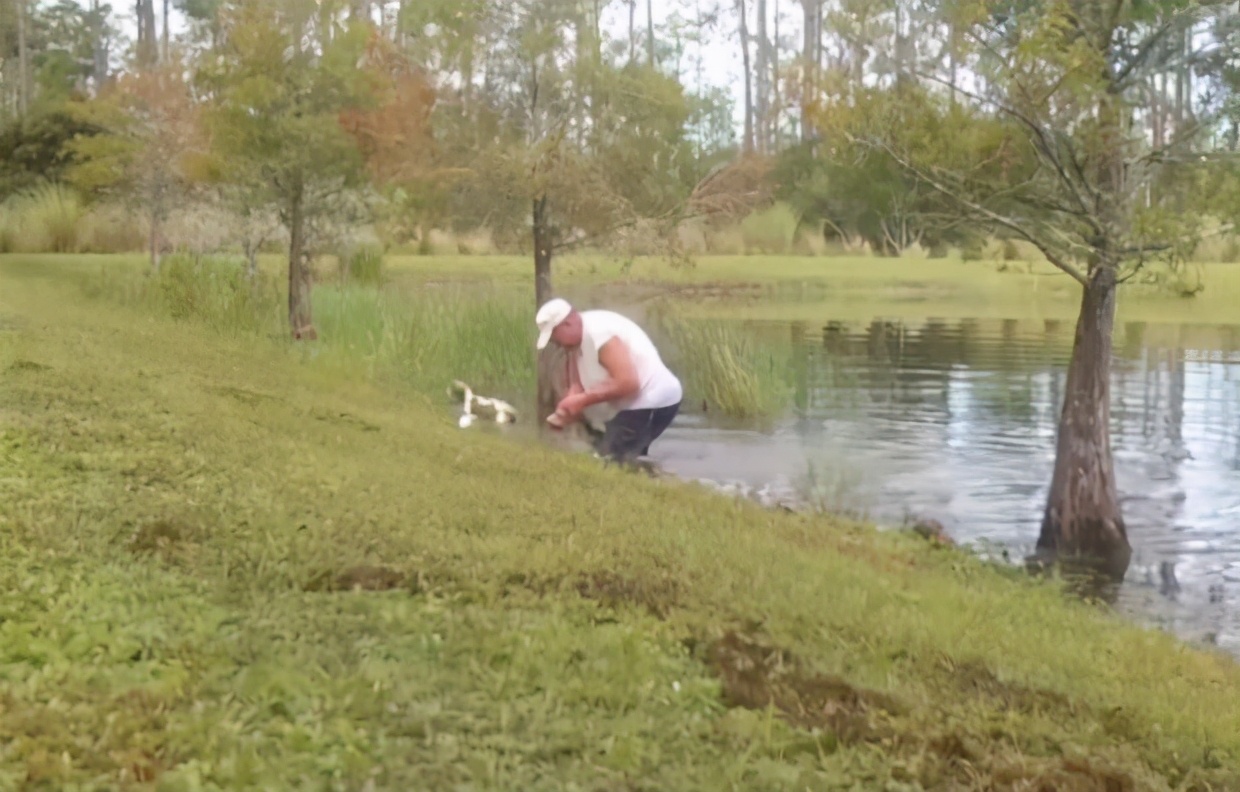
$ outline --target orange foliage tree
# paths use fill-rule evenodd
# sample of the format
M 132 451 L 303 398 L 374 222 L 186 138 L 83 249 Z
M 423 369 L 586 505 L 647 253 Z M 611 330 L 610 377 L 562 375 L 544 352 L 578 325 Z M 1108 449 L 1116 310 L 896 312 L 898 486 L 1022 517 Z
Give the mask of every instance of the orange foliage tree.
M 440 166 L 432 122 L 437 95 L 426 74 L 388 40 L 377 33 L 370 38 L 361 66 L 371 78 L 375 100 L 365 108 L 350 108 L 340 114 L 340 125 L 356 142 L 373 182 L 389 191 L 389 197 L 399 213 L 421 222 L 446 202 L 444 190 L 454 171 Z M 420 231 L 425 238 L 426 228 Z

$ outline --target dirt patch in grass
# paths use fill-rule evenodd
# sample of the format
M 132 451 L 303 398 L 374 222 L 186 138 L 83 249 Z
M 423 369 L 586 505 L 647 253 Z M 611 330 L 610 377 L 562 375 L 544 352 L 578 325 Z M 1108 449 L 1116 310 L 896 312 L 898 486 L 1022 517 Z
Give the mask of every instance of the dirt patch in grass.
M 1066 696 L 1058 692 L 1034 688 L 1001 680 L 991 670 L 980 663 L 970 661 L 949 666 L 955 688 L 965 695 L 988 699 L 1001 709 L 1026 713 L 1061 714 L 1068 717 L 1079 717 L 1085 708 L 1073 702 Z
M 209 391 L 219 395 L 226 396 L 248 406 L 256 406 L 263 403 L 275 403 L 283 400 L 277 395 L 264 393 L 249 389 L 230 386 L 213 386 L 208 388 Z
M 962 723 L 939 731 L 917 726 L 906 717 L 911 711 L 893 696 L 858 687 L 837 676 L 816 672 L 795 654 L 743 631 L 733 630 L 706 646 L 706 663 L 721 681 L 724 704 L 754 710 L 772 709 L 793 727 L 830 733 L 840 745 L 878 744 L 907 758 L 902 773 L 925 788 L 958 788 L 1034 792 L 1132 792 L 1146 788 L 1137 778 L 1105 757 L 1068 757 L 1055 748 L 1049 755 L 1030 755 L 1003 734 L 989 731 L 981 721 L 973 729 Z M 1007 683 L 979 663 L 953 666 L 947 687 L 954 685 L 957 697 L 983 701 L 995 711 L 1072 718 L 1095 716 L 1059 693 Z M 1150 768 L 1133 768 L 1146 775 Z
M 14 362 L 9 366 L 7 370 L 12 373 L 29 372 L 39 372 L 49 370 L 49 366 L 32 361 L 22 359 Z
M 181 544 L 189 538 L 191 531 L 185 524 L 169 519 L 160 519 L 139 526 L 131 536 L 126 546 L 128 550 L 136 555 L 154 554 L 166 558 Z
M 358 565 L 339 572 L 323 571 L 313 576 L 304 586 L 304 590 L 315 592 L 368 591 L 390 591 L 405 587 L 411 576 L 393 568 L 381 565 Z
M 773 706 L 788 723 L 803 728 L 828 730 L 844 742 L 878 741 L 892 734 L 884 722 L 889 716 L 901 714 L 905 709 L 890 696 L 856 687 L 840 678 L 813 671 L 791 652 L 735 631 L 730 631 L 709 646 L 707 662 L 722 682 L 724 702 L 729 706 L 756 710 Z
M 583 573 L 575 582 L 575 591 L 584 598 L 597 601 L 604 606 L 613 608 L 626 604 L 638 605 L 659 619 L 666 619 L 670 611 L 678 605 L 680 594 L 680 586 L 675 580 L 665 577 L 660 578 L 632 577 L 609 571 L 598 571 L 591 573 Z

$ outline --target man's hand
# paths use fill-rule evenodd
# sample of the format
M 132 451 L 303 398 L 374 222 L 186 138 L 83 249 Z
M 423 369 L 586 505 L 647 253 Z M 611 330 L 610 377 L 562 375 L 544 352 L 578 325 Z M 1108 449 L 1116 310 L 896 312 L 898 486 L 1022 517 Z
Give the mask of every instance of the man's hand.
M 591 403 L 588 396 L 583 392 L 579 391 L 570 394 L 562 399 L 557 406 L 556 412 L 571 419 L 579 417 L 584 410 Z

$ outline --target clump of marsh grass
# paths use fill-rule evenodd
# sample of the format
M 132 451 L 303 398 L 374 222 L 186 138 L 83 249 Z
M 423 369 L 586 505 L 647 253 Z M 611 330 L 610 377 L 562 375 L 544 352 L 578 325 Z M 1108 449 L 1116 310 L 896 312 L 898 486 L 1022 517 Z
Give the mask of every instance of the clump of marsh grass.
M 341 251 L 338 257 L 340 274 L 344 283 L 356 285 L 377 287 L 382 285 L 384 272 L 383 273 L 384 251 L 378 244 L 364 244 Z
M 791 358 L 790 347 L 768 342 L 734 323 L 708 320 L 683 320 L 661 310 L 655 314 L 655 326 L 667 343 L 666 356 L 684 383 L 687 403 L 705 401 L 708 408 L 732 419 L 761 419 L 774 417 L 790 405 L 791 389 L 788 380 Z
M 798 214 L 787 204 L 781 202 L 749 215 L 741 224 L 740 229 L 747 253 L 784 254 L 792 252 L 800 222 Z
M 154 297 L 174 319 L 199 321 L 216 330 L 237 334 L 269 332 L 275 329 L 282 316 L 280 295 L 273 281 L 262 277 L 252 278 L 247 275 L 244 260 L 227 257 L 206 257 L 196 260 L 189 256 L 178 254 L 165 258 L 152 285 Z
M 86 212 L 76 192 L 60 184 L 46 183 L 12 197 L 7 201 L 0 212 L 5 218 L 0 229 L 0 252 L 35 253 L 76 253 L 81 249 L 79 227 Z
M 448 382 L 459 378 L 486 392 L 507 394 L 532 393 L 535 375 L 533 326 L 526 303 L 487 289 L 424 290 L 406 294 L 382 292 L 345 285 L 339 288 L 321 287 L 315 290 L 315 321 L 327 346 L 368 363 L 373 371 L 387 373 L 430 393 L 441 392 Z
M 526 302 L 496 290 L 464 287 L 397 292 L 359 285 L 354 281 L 339 285 L 320 284 L 313 290 L 314 318 L 324 356 L 337 362 L 362 364 L 374 375 L 400 380 L 426 393 L 439 394 L 454 378 L 466 381 L 483 392 L 504 396 L 508 400 L 521 401 L 520 394 L 533 394 L 535 378 L 534 328 Z M 165 258 L 158 274 L 142 277 L 105 270 L 82 285 L 89 296 L 137 306 L 181 321 L 194 321 L 224 333 L 282 336 L 284 300 L 278 281 L 264 274 L 251 278 L 239 257 L 205 257 L 198 260 L 180 254 Z

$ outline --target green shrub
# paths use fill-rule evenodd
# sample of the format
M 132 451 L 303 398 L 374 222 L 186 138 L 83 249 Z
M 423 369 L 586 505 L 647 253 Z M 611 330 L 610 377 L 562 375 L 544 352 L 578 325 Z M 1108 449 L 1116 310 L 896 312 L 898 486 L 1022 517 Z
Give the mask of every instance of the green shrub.
M 338 257 L 342 280 L 347 284 L 371 286 L 381 286 L 383 279 L 383 267 L 384 251 L 380 246 L 373 244 L 364 244 L 342 251 Z
M 784 254 L 792 252 L 800 222 L 799 216 L 788 204 L 780 202 L 768 208 L 751 214 L 740 225 L 747 253 Z

